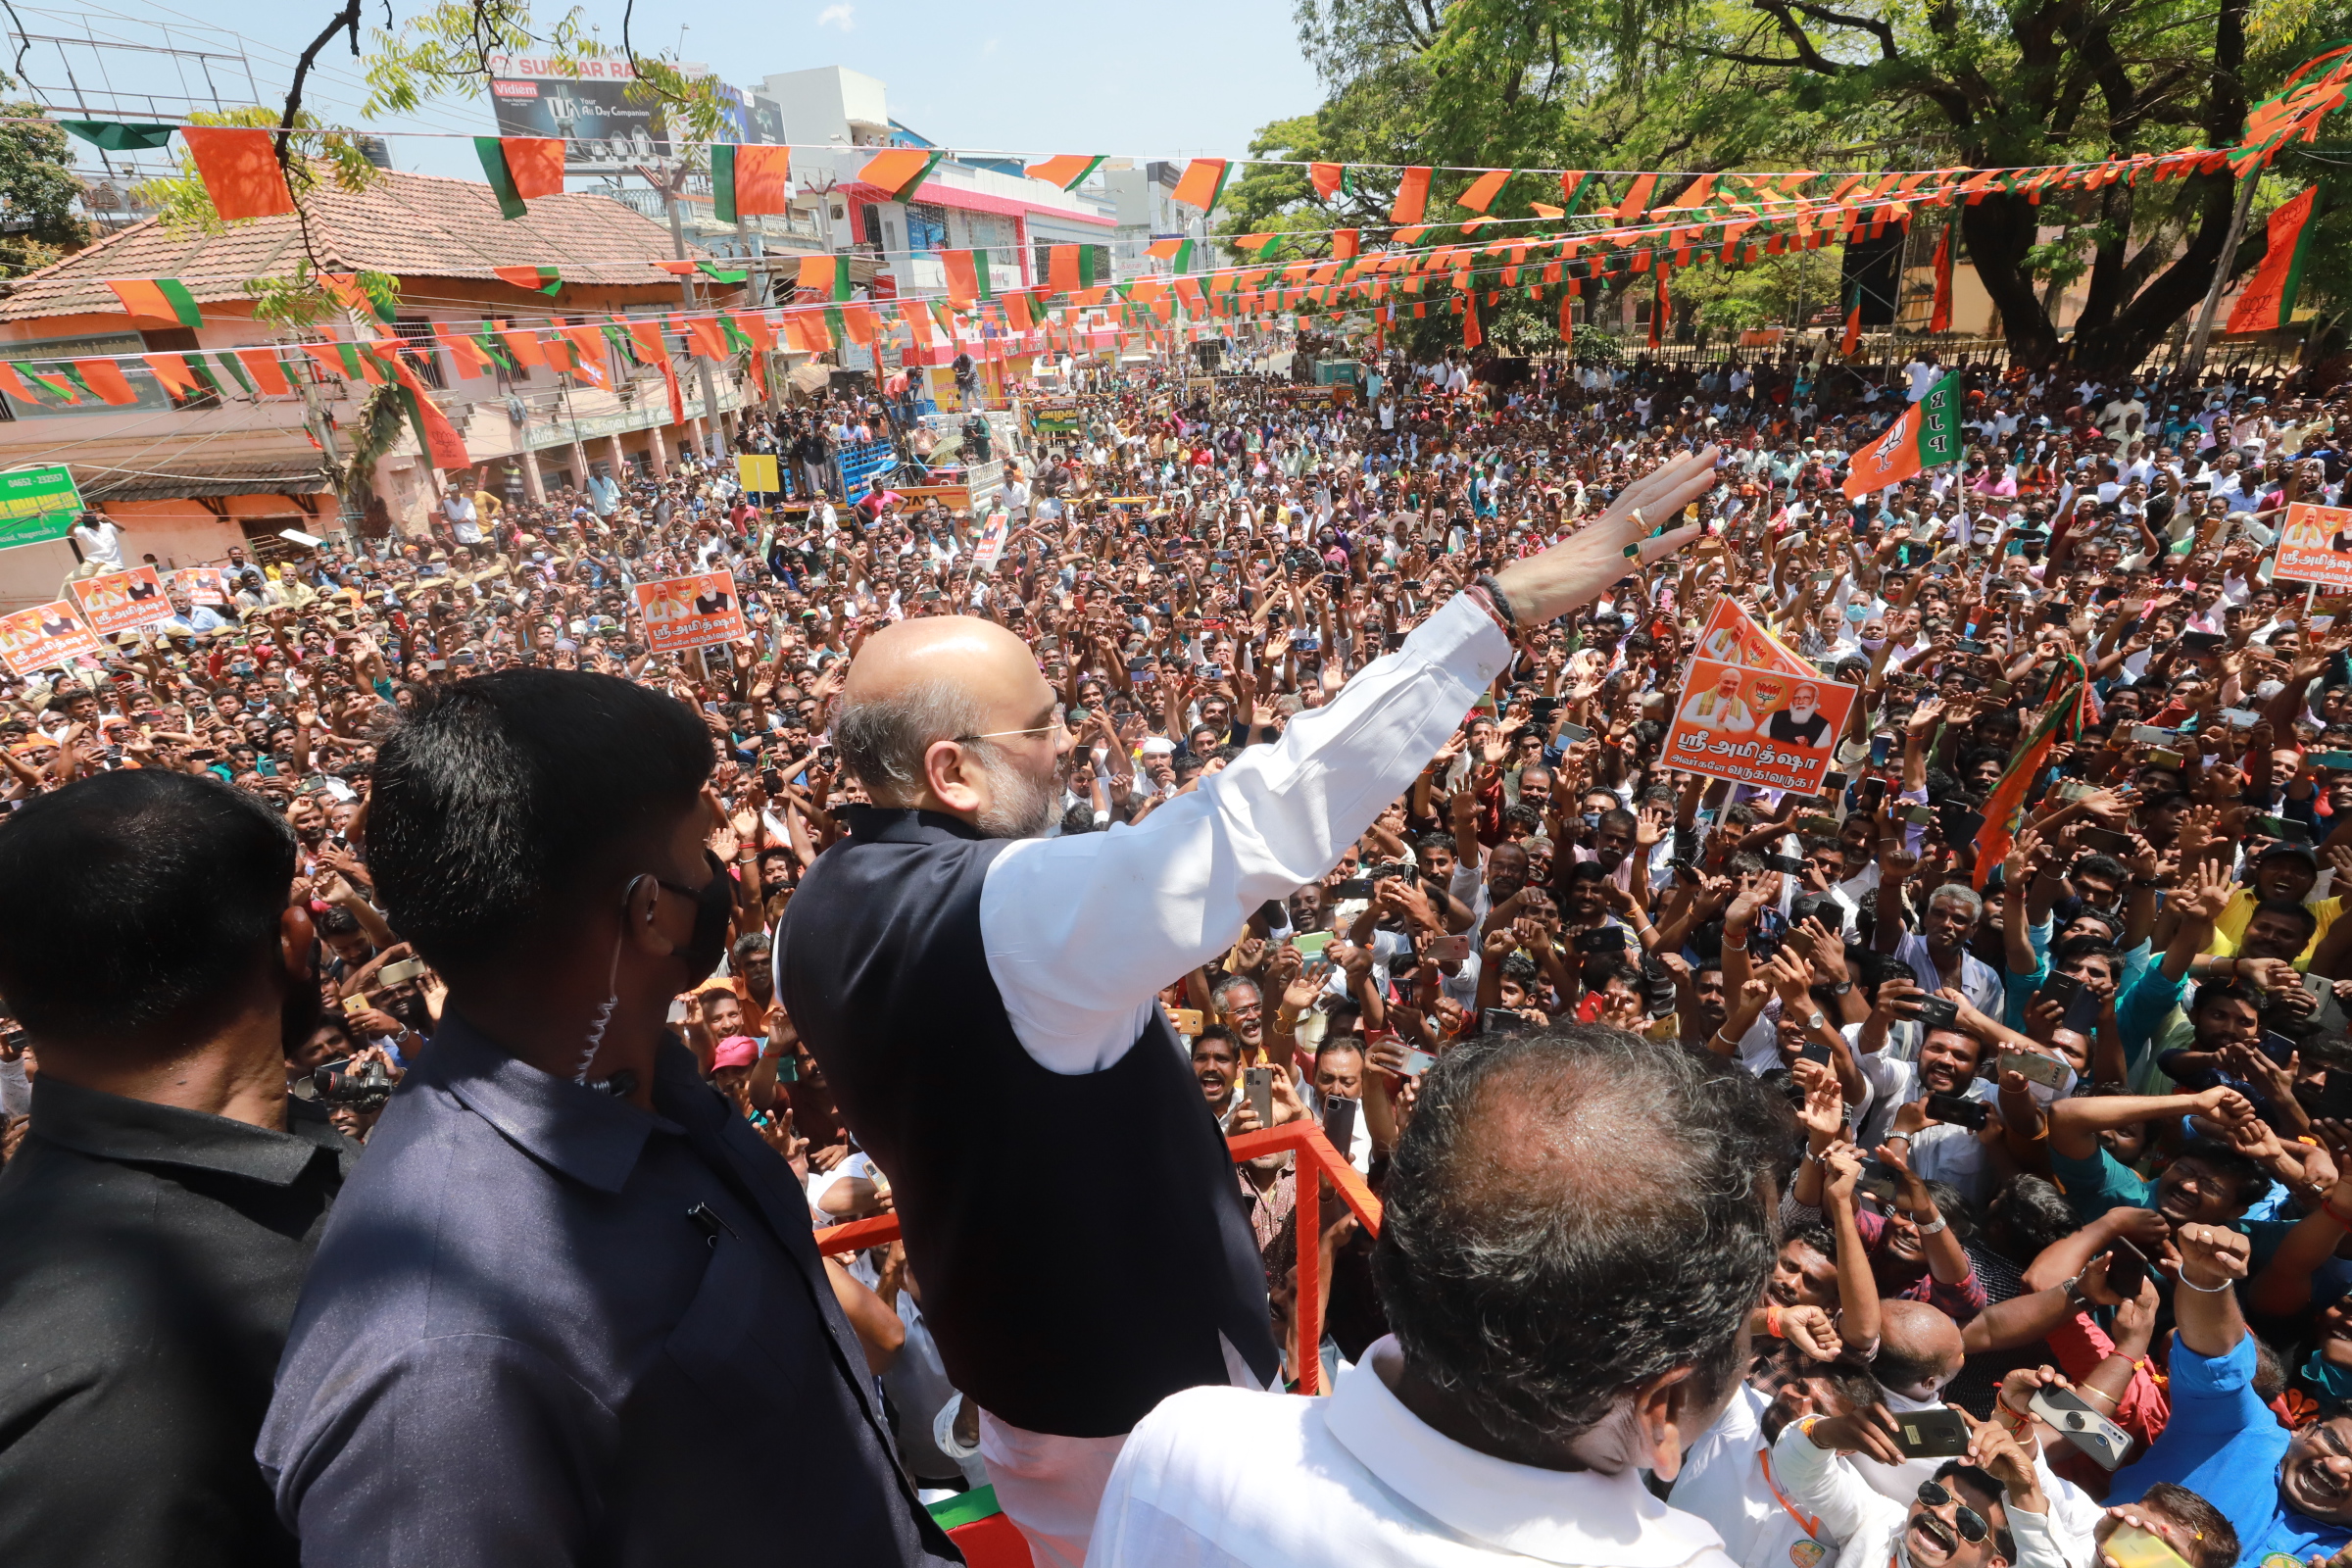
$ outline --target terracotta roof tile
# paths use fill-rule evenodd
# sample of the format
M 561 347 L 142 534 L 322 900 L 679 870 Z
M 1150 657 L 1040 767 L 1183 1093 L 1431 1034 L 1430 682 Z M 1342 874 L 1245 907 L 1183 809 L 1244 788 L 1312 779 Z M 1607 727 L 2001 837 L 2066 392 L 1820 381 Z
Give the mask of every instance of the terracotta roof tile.
M 674 280 L 648 264 L 674 255 L 669 230 L 609 197 L 584 192 L 535 199 L 524 219 L 504 220 L 490 187 L 484 183 L 386 170 L 368 190 L 351 193 L 326 185 L 305 198 L 318 254 L 330 270 L 367 270 L 401 275 L 493 280 L 495 267 L 554 265 L 567 283 L 674 287 Z M 0 306 L 0 321 L 122 309 L 106 279 L 178 277 L 199 303 L 243 299 L 247 277 L 291 273 L 304 249 L 294 217 L 288 216 L 244 221 L 211 234 L 176 234 L 155 220 L 142 220 L 20 280 Z

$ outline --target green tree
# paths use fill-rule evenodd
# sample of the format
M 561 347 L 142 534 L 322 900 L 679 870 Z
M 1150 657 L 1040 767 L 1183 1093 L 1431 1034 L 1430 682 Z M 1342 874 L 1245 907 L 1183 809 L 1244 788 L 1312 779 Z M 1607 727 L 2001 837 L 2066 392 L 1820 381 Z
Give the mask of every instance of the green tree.
M 2254 12 L 2251 1 L 2018 0 L 2001 7 L 1885 0 L 1299 0 L 1299 37 L 1325 77 L 1326 101 L 1307 122 L 1323 157 L 1475 167 L 1755 170 L 2035 166 L 2234 142 L 2248 105 L 2346 26 L 2344 0 Z M 2219 259 L 2236 189 L 2227 173 L 2031 198 L 1997 192 L 1957 210 L 1961 238 L 2019 354 L 2048 359 L 2061 347 L 2045 299 L 2073 277 L 2087 281 L 2075 340 L 2086 358 L 2137 359 L 2197 305 Z M 1512 180 L 1493 211 L 1510 217 L 1558 194 L 1533 175 Z M 2286 160 L 2266 183 L 2255 216 L 2300 187 Z M 2259 220 L 2236 256 L 2240 272 L 2261 258 Z
M 81 192 L 80 180 L 72 171 L 68 133 L 42 119 L 40 106 L 25 102 L 0 102 L 0 270 L 14 277 L 47 265 L 90 242 L 90 226 L 73 209 Z

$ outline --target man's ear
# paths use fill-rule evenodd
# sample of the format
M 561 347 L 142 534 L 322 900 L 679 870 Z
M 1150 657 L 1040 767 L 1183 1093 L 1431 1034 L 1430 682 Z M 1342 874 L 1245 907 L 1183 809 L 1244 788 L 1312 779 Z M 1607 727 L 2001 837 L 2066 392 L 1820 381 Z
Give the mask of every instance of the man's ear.
M 1686 1366 L 1671 1370 L 1641 1386 L 1634 1395 L 1633 1412 L 1639 1447 L 1638 1460 L 1652 1468 L 1661 1481 L 1671 1483 L 1679 1474 L 1685 1452 L 1706 1423 L 1693 1421 L 1699 1413 L 1696 1388 L 1691 1379 L 1692 1369 Z

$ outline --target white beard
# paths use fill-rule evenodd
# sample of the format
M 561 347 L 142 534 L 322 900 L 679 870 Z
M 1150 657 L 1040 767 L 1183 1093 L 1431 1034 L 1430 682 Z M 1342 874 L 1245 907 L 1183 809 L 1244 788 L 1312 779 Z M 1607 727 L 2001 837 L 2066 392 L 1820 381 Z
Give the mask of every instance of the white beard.
M 1058 781 L 1045 785 L 1037 784 L 984 742 L 981 751 L 990 787 L 991 803 L 976 814 L 976 824 L 987 838 L 1022 839 L 1042 836 L 1052 821 L 1059 791 Z

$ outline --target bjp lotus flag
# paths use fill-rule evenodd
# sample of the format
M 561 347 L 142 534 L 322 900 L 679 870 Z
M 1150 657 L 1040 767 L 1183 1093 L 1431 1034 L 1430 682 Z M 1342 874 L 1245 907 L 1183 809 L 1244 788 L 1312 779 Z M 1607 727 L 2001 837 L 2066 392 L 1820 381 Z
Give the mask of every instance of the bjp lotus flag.
M 1958 462 L 1962 451 L 1962 397 L 1958 373 L 1941 378 L 1920 402 L 1910 405 L 1890 428 L 1852 459 L 1842 491 L 1849 500 L 1886 488 L 1931 467 Z

